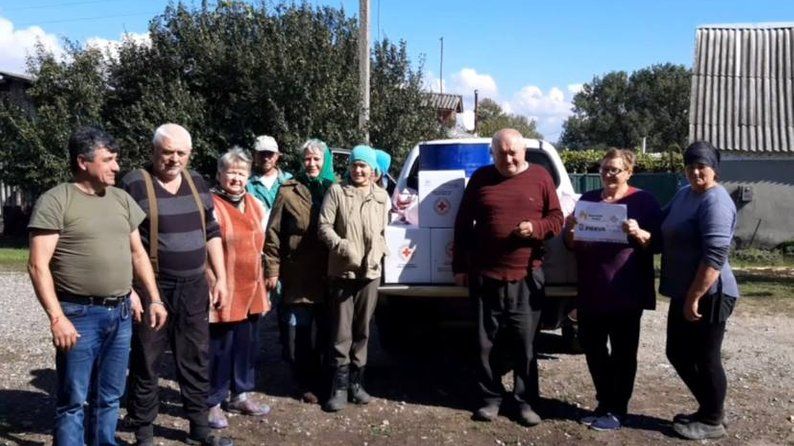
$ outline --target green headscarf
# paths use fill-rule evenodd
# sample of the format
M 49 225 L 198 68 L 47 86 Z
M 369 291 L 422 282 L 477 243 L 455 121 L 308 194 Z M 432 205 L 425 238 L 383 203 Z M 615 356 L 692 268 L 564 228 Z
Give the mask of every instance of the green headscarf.
M 333 155 L 331 151 L 325 143 L 317 139 L 311 139 L 302 145 L 302 153 L 304 153 L 308 147 L 323 149 L 323 164 L 318 176 L 314 178 L 310 178 L 306 173 L 305 166 L 301 163 L 301 171 L 297 174 L 296 179 L 307 187 L 311 193 L 313 204 L 321 204 L 325 194 L 329 187 L 337 181 L 333 171 Z

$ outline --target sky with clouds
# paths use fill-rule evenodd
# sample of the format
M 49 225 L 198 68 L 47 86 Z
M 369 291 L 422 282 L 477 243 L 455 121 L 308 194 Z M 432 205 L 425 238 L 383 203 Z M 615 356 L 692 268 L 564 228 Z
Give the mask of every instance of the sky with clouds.
M 640 0 L 559 0 L 554 2 L 531 0 L 500 0 L 494 3 L 475 0 L 370 0 L 370 22 L 373 39 L 406 40 L 412 60 L 422 63 L 428 89 L 463 95 L 465 112 L 458 120 L 470 126 L 473 121 L 474 90 L 478 90 L 480 98 L 492 98 L 508 112 L 524 115 L 536 121 L 542 134 L 551 141 L 559 139 L 562 123 L 571 113 L 571 100 L 585 82 L 613 70 L 633 71 L 653 64 L 671 62 L 689 66 L 693 57 L 695 29 L 698 25 L 724 23 L 794 22 L 794 0 L 670 0 L 659 2 Z M 3 0 L 0 4 L 0 71 L 24 72 L 26 56 L 38 42 L 56 53 L 61 52 L 64 39 L 106 47 L 126 36 L 146 41 L 147 22 L 168 4 L 166 0 Z M 359 0 L 306 0 L 311 4 L 344 8 L 351 15 L 358 15 Z M 185 1 L 196 6 L 199 0 Z M 278 1 L 264 0 L 270 6 Z

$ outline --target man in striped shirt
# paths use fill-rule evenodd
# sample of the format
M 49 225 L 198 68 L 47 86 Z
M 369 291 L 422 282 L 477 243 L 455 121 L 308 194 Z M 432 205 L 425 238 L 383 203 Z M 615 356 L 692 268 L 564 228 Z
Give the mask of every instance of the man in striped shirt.
M 209 362 L 208 351 L 209 329 L 208 314 L 209 304 L 221 309 L 227 300 L 226 279 L 219 225 L 213 218 L 213 203 L 207 187 L 200 175 L 187 169 L 192 146 L 190 134 L 181 125 L 163 124 L 154 133 L 151 165 L 131 172 L 122 179 L 122 186 L 137 202 L 147 215 L 140 227 L 141 238 L 153 262 L 163 303 L 171 314 L 165 330 L 155 331 L 141 324 L 133 334 L 130 368 L 127 424 L 135 429 L 137 445 L 153 445 L 153 424 L 159 408 L 158 368 L 162 354 L 168 345 L 172 349 L 185 412 L 190 424 L 188 443 L 206 445 L 231 445 L 231 440 L 212 436 L 208 422 Z M 205 266 L 208 262 L 216 280 L 210 291 L 205 275 Z M 145 296 L 140 296 L 144 305 L 152 305 Z

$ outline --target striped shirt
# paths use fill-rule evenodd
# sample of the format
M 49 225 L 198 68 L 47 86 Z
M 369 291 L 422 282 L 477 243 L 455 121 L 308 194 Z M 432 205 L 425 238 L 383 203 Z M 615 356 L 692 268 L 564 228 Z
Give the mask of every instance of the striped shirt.
M 194 170 L 190 172 L 205 209 L 206 229 L 206 239 L 202 233 L 202 225 L 199 211 L 187 182 L 183 180 L 176 194 L 169 193 L 153 178 L 155 195 L 157 199 L 158 219 L 158 252 L 159 274 L 170 277 L 192 277 L 204 274 L 206 255 L 206 241 L 220 236 L 220 228 L 213 215 L 214 207 L 210 193 L 203 179 Z M 147 195 L 145 183 L 140 170 L 135 170 L 124 176 L 120 186 L 131 195 L 147 215 L 139 227 L 141 238 L 145 248 L 149 251 L 150 205 Z

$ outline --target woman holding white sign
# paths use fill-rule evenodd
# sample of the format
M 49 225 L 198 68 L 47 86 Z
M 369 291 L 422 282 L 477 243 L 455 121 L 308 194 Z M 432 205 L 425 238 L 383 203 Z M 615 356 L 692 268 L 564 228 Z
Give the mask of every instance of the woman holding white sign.
M 727 382 L 721 359 L 721 348 L 727 319 L 732 312 L 739 294 L 738 285 L 727 260 L 736 222 L 736 208 L 729 194 L 717 181 L 720 157 L 716 148 L 708 142 L 699 141 L 690 145 L 684 153 L 685 171 L 689 184 L 679 190 L 665 210 L 665 217 L 661 227 L 663 238 L 660 293 L 671 298 L 668 317 L 666 354 L 669 360 L 698 402 L 698 410 L 691 414 L 679 414 L 673 418 L 675 431 L 685 438 L 696 440 L 725 436 L 724 405 Z
M 641 318 L 643 310 L 655 308 L 654 274 L 652 243 L 658 239 L 661 210 L 657 201 L 650 193 L 630 186 L 628 181 L 634 171 L 635 155 L 631 151 L 612 148 L 606 153 L 601 161 L 600 172 L 603 188 L 583 193 L 575 211 L 566 220 L 564 239 L 567 246 L 576 253 L 578 269 L 577 315 L 579 327 L 579 337 L 596 390 L 597 407 L 591 415 L 583 417 L 581 422 L 594 430 L 607 431 L 619 429 L 627 413 L 636 373 Z

